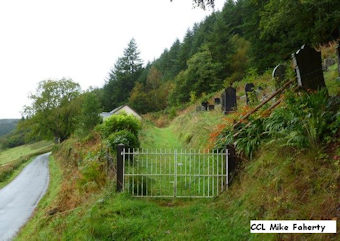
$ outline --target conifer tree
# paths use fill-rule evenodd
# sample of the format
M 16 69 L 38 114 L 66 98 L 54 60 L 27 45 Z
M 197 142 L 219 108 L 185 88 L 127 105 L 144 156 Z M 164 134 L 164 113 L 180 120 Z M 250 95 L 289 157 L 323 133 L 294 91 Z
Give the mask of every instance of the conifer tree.
M 107 111 L 111 110 L 126 102 L 128 100 L 130 93 L 143 70 L 142 63 L 136 42 L 133 38 L 129 43 L 127 47 L 124 51 L 124 55 L 118 59 L 113 69 L 110 71 L 108 80 L 103 89 L 104 93 L 103 92 L 104 97 L 103 99 L 104 109 Z

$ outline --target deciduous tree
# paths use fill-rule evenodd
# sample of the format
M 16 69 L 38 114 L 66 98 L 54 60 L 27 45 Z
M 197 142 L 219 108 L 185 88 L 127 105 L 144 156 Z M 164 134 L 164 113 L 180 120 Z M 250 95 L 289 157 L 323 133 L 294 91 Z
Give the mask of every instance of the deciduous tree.
M 41 137 L 50 139 L 53 138 L 62 141 L 68 138 L 75 129 L 77 124 L 77 116 L 80 110 L 80 105 L 77 98 L 80 93 L 80 85 L 68 79 L 62 79 L 58 81 L 52 80 L 48 80 L 40 82 L 36 91 L 36 93 L 31 95 L 32 105 L 30 106 L 26 106 L 24 112 L 27 118 L 26 122 L 31 128 L 33 134 Z

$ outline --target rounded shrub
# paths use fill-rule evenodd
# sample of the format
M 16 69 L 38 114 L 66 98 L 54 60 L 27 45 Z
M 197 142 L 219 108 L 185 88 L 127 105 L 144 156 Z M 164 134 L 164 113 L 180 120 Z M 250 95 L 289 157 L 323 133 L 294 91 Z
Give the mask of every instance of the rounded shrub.
M 138 139 L 136 135 L 131 132 L 127 130 L 121 130 L 110 135 L 107 139 L 109 146 L 114 150 L 116 150 L 118 144 L 123 144 L 128 148 L 136 148 L 140 146 L 139 140 Z
M 129 115 L 125 113 L 121 113 L 123 114 L 113 115 L 109 117 L 109 118 L 105 120 L 103 124 L 102 124 L 97 128 L 101 133 L 104 138 L 108 137 L 112 134 L 116 132 L 124 130 L 128 130 L 128 131 L 136 136 L 137 136 L 139 131 L 141 128 L 141 124 L 139 120 L 135 117 L 133 115 Z

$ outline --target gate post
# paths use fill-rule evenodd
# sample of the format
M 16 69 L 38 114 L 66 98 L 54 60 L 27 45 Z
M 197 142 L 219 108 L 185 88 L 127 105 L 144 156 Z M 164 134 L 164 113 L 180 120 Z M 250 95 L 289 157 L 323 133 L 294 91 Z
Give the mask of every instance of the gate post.
M 230 182 L 231 173 L 234 172 L 234 171 L 236 167 L 236 162 L 237 160 L 236 153 L 234 145 L 229 144 L 229 145 L 226 146 L 226 147 L 228 151 L 228 171 L 227 169 L 228 173 L 229 181 L 227 182 L 231 183 Z
M 117 173 L 117 186 L 116 190 L 117 192 L 121 192 L 123 190 L 124 174 L 124 164 L 123 157 L 122 153 L 125 147 L 124 144 L 119 144 L 117 147 L 117 169 L 116 167 Z

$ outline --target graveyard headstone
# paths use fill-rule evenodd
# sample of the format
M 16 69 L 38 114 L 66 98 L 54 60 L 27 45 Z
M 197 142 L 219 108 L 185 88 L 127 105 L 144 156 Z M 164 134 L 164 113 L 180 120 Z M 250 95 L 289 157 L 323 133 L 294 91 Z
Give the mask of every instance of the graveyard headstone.
M 208 101 L 203 101 L 201 104 L 203 108 L 204 106 L 204 110 L 207 111 L 208 109 L 208 103 L 209 105 Z
M 323 75 L 322 66 L 321 53 L 310 47 L 305 45 L 303 45 L 297 52 L 292 54 L 293 61 L 295 66 L 295 70 L 297 77 L 298 85 L 306 89 L 317 90 L 321 88 L 326 87 Z
M 275 88 L 278 89 L 283 86 L 285 78 L 286 70 L 286 66 L 282 64 L 278 64 L 274 69 L 272 73 L 272 78 L 274 79 L 275 83 Z
M 246 101 L 246 102 L 248 105 L 250 101 L 250 97 L 251 93 L 255 94 L 255 85 L 252 83 L 248 83 L 245 85 Z
M 225 102 L 226 95 L 225 90 L 224 90 L 221 95 L 221 109 L 223 113 L 225 109 L 225 104 L 226 100 Z
M 237 108 L 236 95 L 236 89 L 231 87 L 229 87 L 225 89 L 225 90 L 222 94 L 222 111 L 226 114 L 233 111 Z

